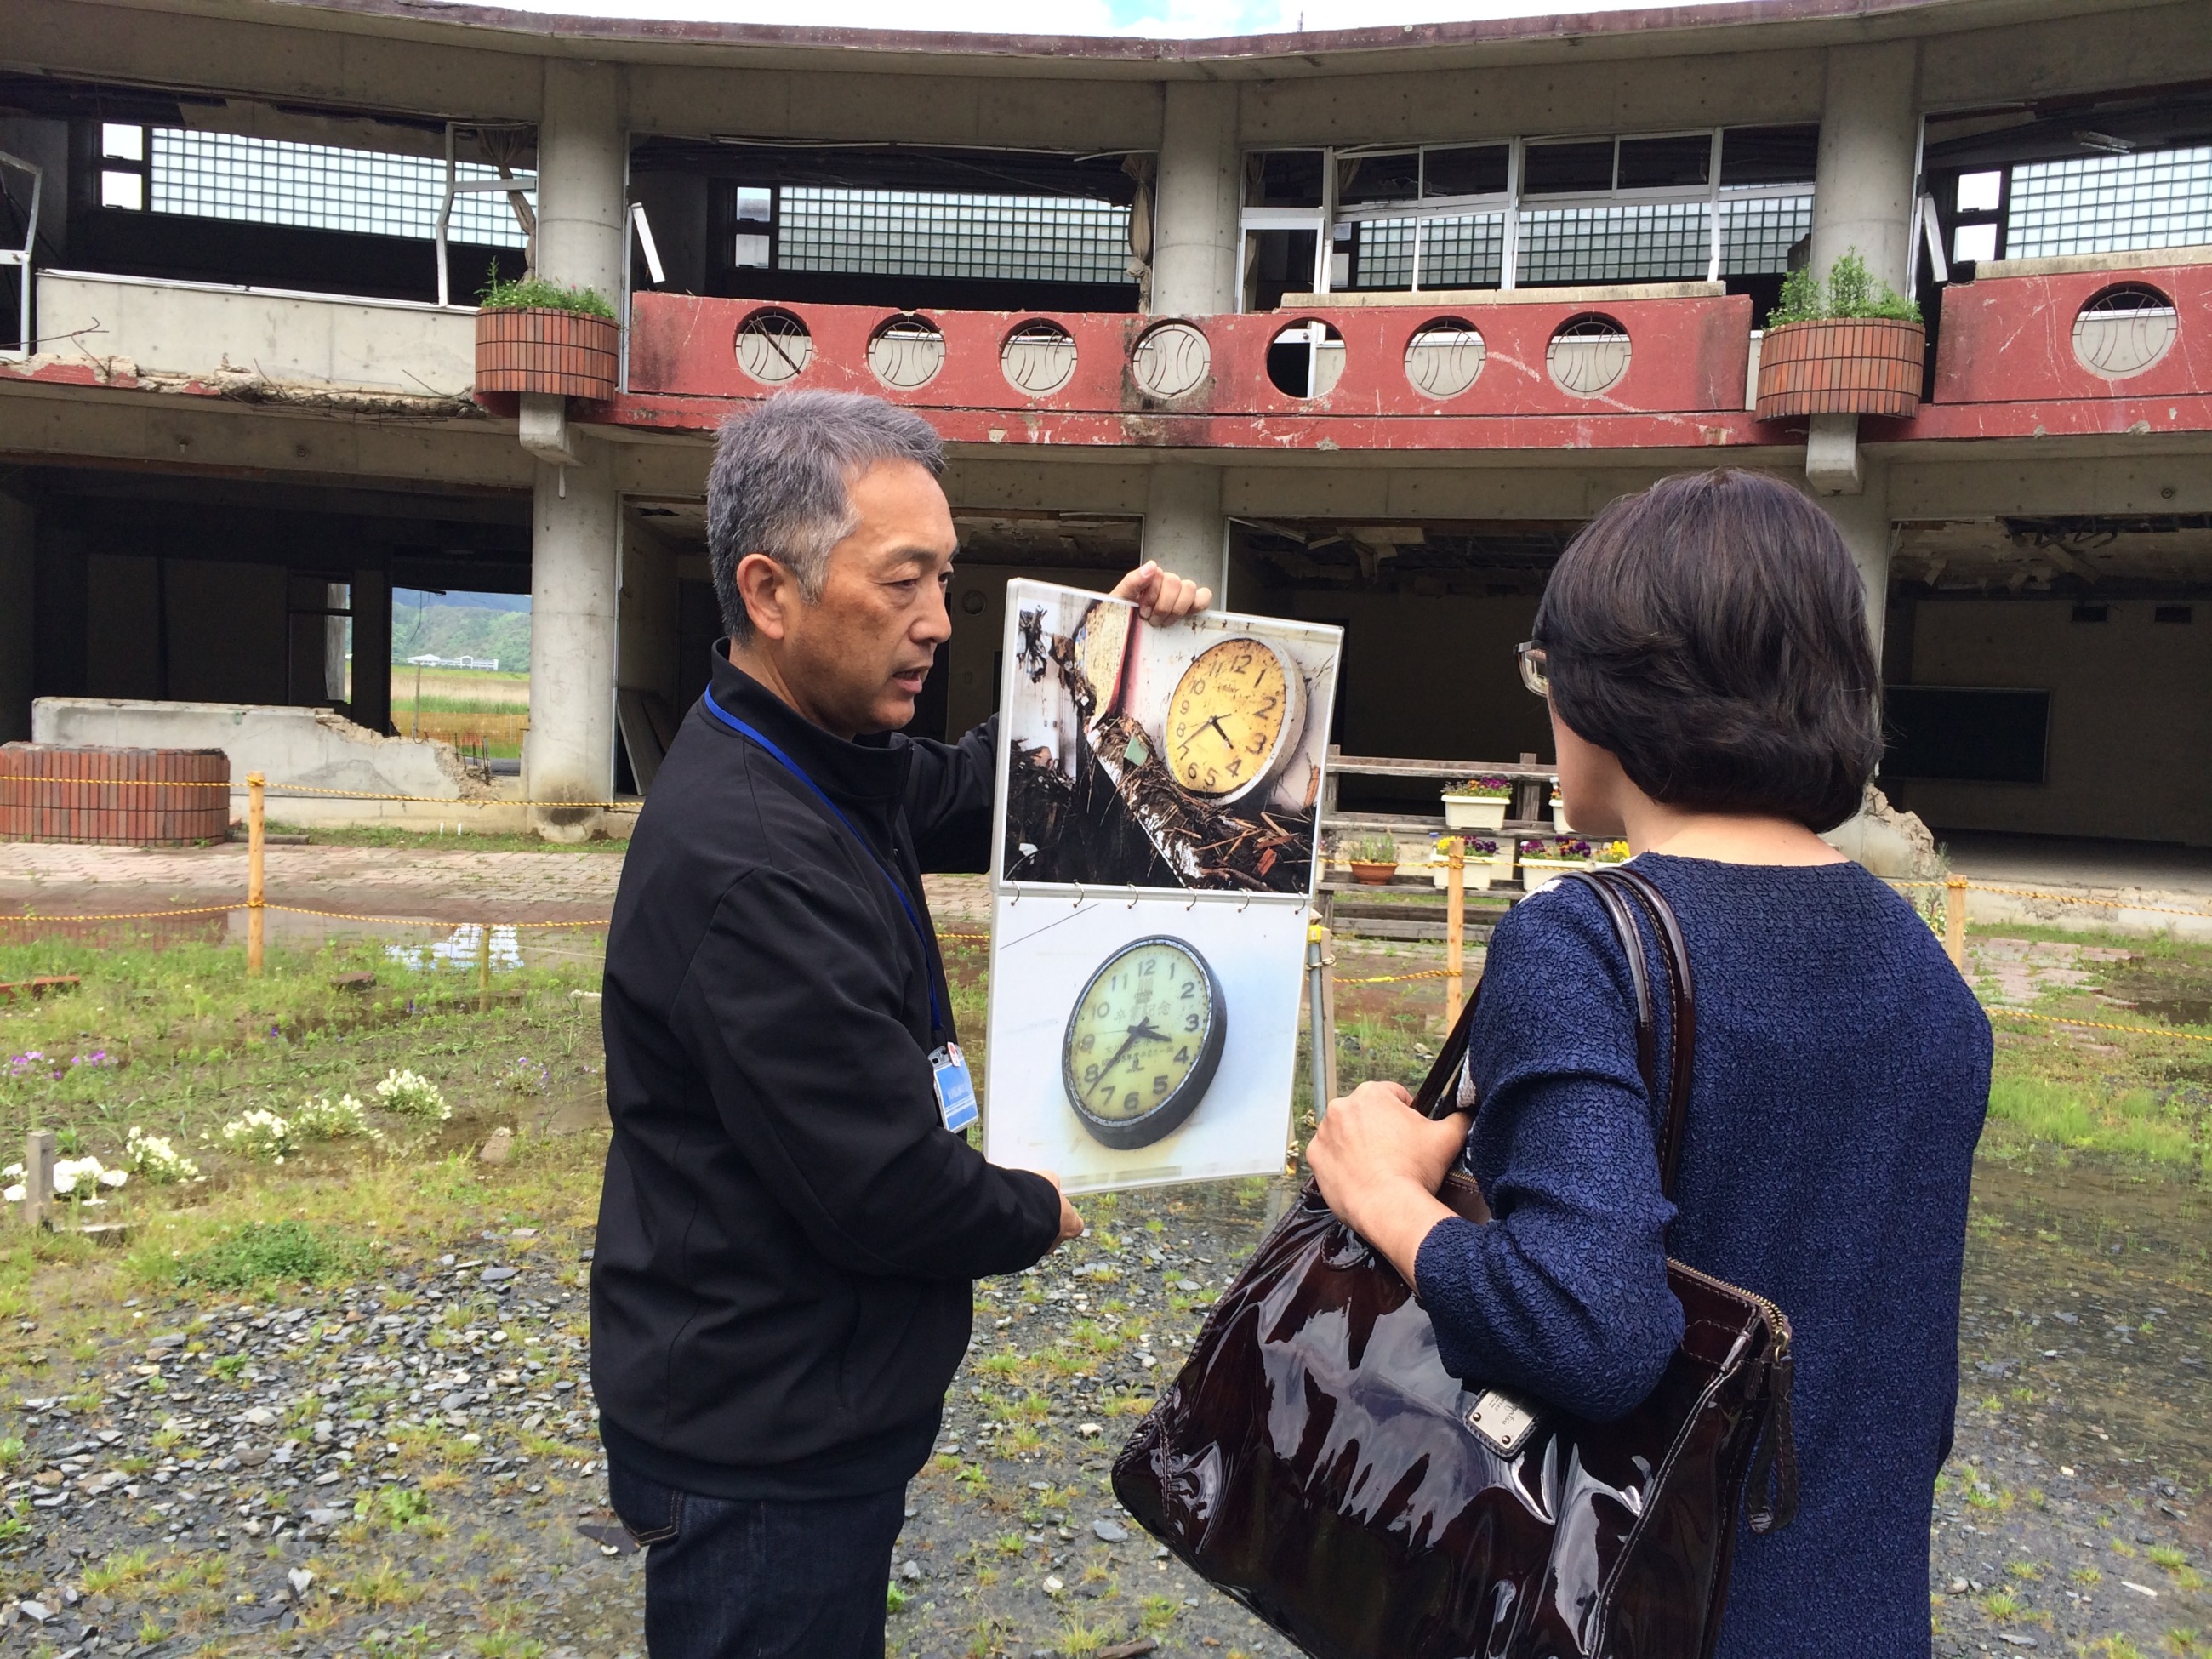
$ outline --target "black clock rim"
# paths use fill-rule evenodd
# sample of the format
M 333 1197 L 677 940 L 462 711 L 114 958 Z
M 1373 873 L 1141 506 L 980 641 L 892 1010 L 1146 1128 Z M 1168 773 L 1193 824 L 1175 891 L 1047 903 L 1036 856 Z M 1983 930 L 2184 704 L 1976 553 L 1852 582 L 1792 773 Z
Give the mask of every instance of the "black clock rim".
M 1286 722 L 1278 726 L 1275 740 L 1254 777 L 1233 789 L 1213 794 L 1181 782 L 1164 741 L 1162 759 L 1176 787 L 1201 799 L 1225 806 L 1250 796 L 1279 769 L 1292 744 Z M 1233 635 L 1209 646 L 1186 667 L 1176 685 L 1204 656 L 1237 643 L 1251 643 L 1273 653 L 1285 673 L 1286 691 L 1291 678 L 1301 675 L 1297 665 L 1282 648 L 1255 635 Z
M 1063 1089 L 1072 1110 L 1094 1139 L 1115 1151 L 1136 1150 L 1158 1142 L 1187 1121 L 1210 1088 L 1224 1046 L 1228 1012 L 1226 994 L 1207 957 L 1188 941 L 1169 934 L 1152 934 L 1129 940 L 1103 961 L 1087 979 L 1064 1028 L 1062 1043 Z M 1073 1073 L 1071 1048 L 1076 1022 L 1097 981 L 1116 961 L 1139 949 L 1150 945 L 1165 945 L 1186 953 L 1205 975 L 1212 1012 L 1206 1038 L 1182 1083 L 1158 1108 L 1134 1120 L 1103 1120 L 1083 1108 Z

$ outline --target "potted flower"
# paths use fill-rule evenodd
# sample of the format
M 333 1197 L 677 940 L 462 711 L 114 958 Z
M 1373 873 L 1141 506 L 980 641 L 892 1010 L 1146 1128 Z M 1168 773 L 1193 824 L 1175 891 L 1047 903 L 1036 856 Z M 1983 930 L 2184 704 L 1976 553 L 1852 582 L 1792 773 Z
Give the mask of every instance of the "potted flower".
M 1504 825 L 1511 793 L 1510 780 L 1500 775 L 1479 775 L 1443 790 L 1441 796 L 1447 827 L 1455 830 L 1497 830 Z
M 1397 847 L 1392 836 L 1377 834 L 1358 838 L 1346 850 L 1346 857 L 1356 880 L 1363 884 L 1379 885 L 1387 884 L 1396 875 L 1398 866 Z
M 1923 377 L 1925 331 L 1917 303 L 1873 278 L 1855 248 L 1835 261 L 1825 286 L 1808 269 L 1794 272 L 1786 279 L 1760 342 L 1755 415 L 1761 420 L 1824 414 L 1873 415 L 1909 419 L 1917 414 Z
M 1519 848 L 1525 889 L 1531 893 L 1540 890 L 1569 871 L 1587 868 L 1593 861 L 1590 843 L 1568 836 L 1547 840 L 1524 841 Z
M 561 286 L 533 276 L 511 282 L 499 279 L 495 270 L 482 295 L 476 325 L 476 387 L 478 392 L 532 392 L 606 401 L 617 395 L 621 331 L 613 306 L 593 289 Z
M 1632 852 L 1626 840 L 1614 840 L 1611 842 L 1595 843 L 1592 853 L 1592 862 L 1599 866 L 1615 865 L 1626 862 L 1632 857 Z
M 1510 878 L 1513 860 L 1512 843 L 1486 837 L 1468 837 L 1462 842 L 1462 877 L 1464 888 L 1478 891 L 1488 891 L 1495 881 Z M 1449 888 L 1449 852 L 1454 837 L 1441 837 L 1437 841 L 1429 866 L 1436 889 L 1443 890 Z
M 1555 828 L 1563 832 L 1571 830 L 1571 826 L 1568 819 L 1562 796 L 1555 784 L 1553 788 L 1549 800 L 1549 813 Z

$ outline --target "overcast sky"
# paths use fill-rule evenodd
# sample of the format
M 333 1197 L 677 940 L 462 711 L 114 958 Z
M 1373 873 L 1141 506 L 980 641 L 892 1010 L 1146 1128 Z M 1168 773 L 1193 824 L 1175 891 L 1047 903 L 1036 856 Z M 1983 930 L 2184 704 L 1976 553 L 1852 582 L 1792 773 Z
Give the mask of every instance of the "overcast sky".
M 905 0 L 499 0 L 518 9 L 609 16 L 890 28 L 950 29 L 986 33 L 1202 37 L 1312 30 L 1631 9 L 1657 0 L 1580 0 L 1570 7 L 1534 0 L 1060 0 L 1048 8 L 1030 0 L 948 0 L 921 9 Z

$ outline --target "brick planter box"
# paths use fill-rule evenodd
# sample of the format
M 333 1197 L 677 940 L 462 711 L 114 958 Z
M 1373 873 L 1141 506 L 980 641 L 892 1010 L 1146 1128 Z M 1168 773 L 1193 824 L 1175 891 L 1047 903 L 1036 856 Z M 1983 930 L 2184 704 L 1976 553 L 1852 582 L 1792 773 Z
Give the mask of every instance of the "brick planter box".
M 1822 414 L 1854 414 L 1910 418 L 1917 414 L 1923 377 L 1925 332 L 1923 324 L 1890 319 L 1836 319 L 1789 323 L 1768 329 L 1761 339 L 1755 416 L 1761 420 Z
M 475 385 L 478 392 L 536 392 L 597 400 L 609 400 L 617 395 L 620 335 L 618 325 L 611 319 L 550 308 L 479 311 L 476 320 Z
M 0 747 L 0 840 L 176 847 L 228 838 L 230 760 L 222 750 L 156 750 L 8 744 Z

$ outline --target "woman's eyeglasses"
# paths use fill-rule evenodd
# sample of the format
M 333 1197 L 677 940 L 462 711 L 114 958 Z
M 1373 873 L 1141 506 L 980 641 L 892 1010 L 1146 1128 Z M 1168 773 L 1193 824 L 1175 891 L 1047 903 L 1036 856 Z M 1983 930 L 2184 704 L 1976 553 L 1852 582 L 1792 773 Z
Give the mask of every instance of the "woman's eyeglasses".
M 1539 696 L 1548 697 L 1549 692 L 1546 650 L 1534 641 L 1523 641 L 1516 647 L 1516 658 L 1522 684 L 1530 692 Z

